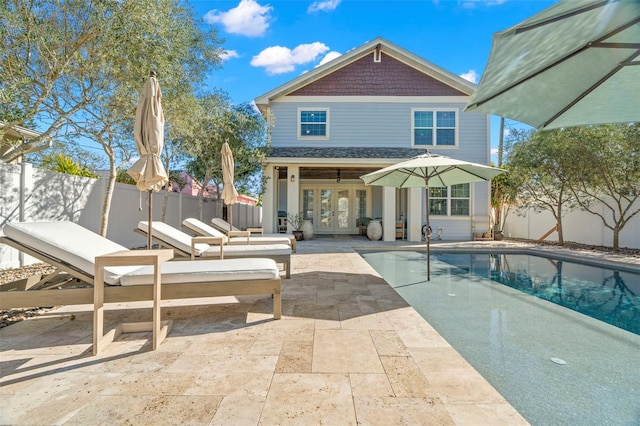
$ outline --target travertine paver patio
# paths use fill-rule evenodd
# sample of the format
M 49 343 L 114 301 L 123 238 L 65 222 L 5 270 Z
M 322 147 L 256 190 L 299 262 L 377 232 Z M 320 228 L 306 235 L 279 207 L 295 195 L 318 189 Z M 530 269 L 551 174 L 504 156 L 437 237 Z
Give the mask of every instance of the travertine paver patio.
M 283 280 L 283 318 L 272 320 L 270 297 L 216 298 L 164 303 L 163 316 L 175 319 L 173 330 L 157 351 L 150 351 L 150 335 L 143 333 L 123 335 L 96 357 L 91 355 L 92 331 L 92 306 L 64 307 L 0 330 L 0 424 L 81 424 L 303 425 L 488 424 L 528 424 L 524 419 L 423 319 L 350 247 L 355 243 L 371 244 L 365 240 L 321 238 L 301 243 L 292 260 L 293 274 L 291 280 Z M 105 317 L 106 327 L 125 321 L 149 320 L 151 312 L 149 303 L 110 305 Z

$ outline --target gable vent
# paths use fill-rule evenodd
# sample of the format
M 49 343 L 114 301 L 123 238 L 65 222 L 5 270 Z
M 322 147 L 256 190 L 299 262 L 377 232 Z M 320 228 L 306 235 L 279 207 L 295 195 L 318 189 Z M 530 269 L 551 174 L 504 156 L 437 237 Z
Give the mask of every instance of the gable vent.
M 377 44 L 374 53 L 374 62 L 378 63 L 381 62 L 381 44 Z

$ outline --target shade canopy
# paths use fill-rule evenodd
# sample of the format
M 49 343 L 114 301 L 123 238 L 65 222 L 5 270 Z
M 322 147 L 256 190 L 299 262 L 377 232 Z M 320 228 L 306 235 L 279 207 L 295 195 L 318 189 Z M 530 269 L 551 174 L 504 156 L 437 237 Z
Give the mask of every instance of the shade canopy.
M 235 204 L 237 201 L 238 194 L 234 185 L 234 159 L 233 154 L 227 142 L 225 142 L 222 147 L 221 152 L 221 156 L 223 180 L 223 186 L 222 197 L 225 204 L 229 206 Z M 229 217 L 230 231 L 233 227 L 232 220 L 232 209 L 229 209 Z
M 147 80 L 141 93 L 137 107 L 134 128 L 134 140 L 140 157 L 127 172 L 136 180 L 137 189 L 159 191 L 168 181 L 168 177 L 160 158 L 164 143 L 164 117 L 161 102 L 161 90 L 157 79 L 153 76 Z
M 360 177 L 368 185 L 388 186 L 398 188 L 423 187 L 444 187 L 459 184 L 488 180 L 505 171 L 500 169 L 476 163 L 469 162 L 435 154 L 426 153 Z
M 487 181 L 496 176 L 505 172 L 505 170 L 430 153 L 428 152 L 410 159 L 362 176 L 361 179 L 368 185 L 385 186 L 399 188 L 424 187 L 445 187 L 453 185 L 483 181 Z M 426 195 L 426 220 L 427 232 L 425 233 L 427 254 L 427 281 L 430 281 L 430 238 L 429 213 L 429 192 L 427 188 Z
M 633 122 L 640 121 L 640 0 L 563 0 L 513 27 L 495 34 L 489 60 L 478 86 L 465 109 L 506 117 L 528 124 L 541 130 L 582 125 Z
M 160 86 L 154 72 L 151 72 L 151 76 L 146 82 L 141 93 L 137 107 L 134 126 L 134 140 L 140 157 L 127 172 L 136 180 L 136 187 L 142 191 L 149 191 L 148 198 L 148 222 L 152 228 L 152 191 L 159 191 L 168 181 L 168 176 L 160 158 L 164 143 L 164 116 L 161 103 L 162 96 Z M 147 239 L 147 248 L 152 249 L 152 233 L 150 228 Z

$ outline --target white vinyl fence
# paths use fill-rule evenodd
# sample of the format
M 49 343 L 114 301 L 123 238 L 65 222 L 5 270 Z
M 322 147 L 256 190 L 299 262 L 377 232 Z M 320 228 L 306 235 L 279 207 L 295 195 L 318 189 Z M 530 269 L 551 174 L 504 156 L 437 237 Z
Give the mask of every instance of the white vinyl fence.
M 106 184 L 106 179 L 93 179 L 36 169 L 31 164 L 24 163 L 18 165 L 0 164 L 0 230 L 7 222 L 24 221 L 72 221 L 98 233 Z M 129 248 L 143 247 L 147 244 L 145 237 L 133 231 L 139 221 L 148 219 L 148 192 L 141 192 L 133 185 L 116 183 L 110 210 L 107 238 Z M 200 216 L 197 197 L 169 191 L 165 222 L 180 229 L 182 220 L 189 217 L 196 217 L 207 223 L 214 217 L 222 217 L 223 201 L 205 201 Z M 262 223 L 262 214 L 261 207 L 244 204 L 234 204 L 233 209 L 233 224 L 239 228 L 260 227 Z M 8 246 L 0 244 L 0 269 L 17 267 L 33 263 L 38 261 Z M 153 220 L 160 220 L 165 191 L 152 193 L 152 208 Z
M 573 210 L 566 213 L 562 220 L 564 241 L 601 246 L 613 247 L 613 232 L 604 226 L 600 218 L 590 213 L 580 210 Z M 530 209 L 520 213 L 510 212 L 505 221 L 504 234 L 507 238 L 517 238 L 533 240 L 537 240 L 547 233 L 557 223 L 549 212 L 537 213 Z M 619 234 L 619 248 L 640 248 L 640 214 L 634 217 Z M 545 240 L 558 242 L 558 232 L 553 232 Z M 602 206 L 600 213 L 606 217 L 610 214 Z M 637 204 L 633 210 L 640 208 Z

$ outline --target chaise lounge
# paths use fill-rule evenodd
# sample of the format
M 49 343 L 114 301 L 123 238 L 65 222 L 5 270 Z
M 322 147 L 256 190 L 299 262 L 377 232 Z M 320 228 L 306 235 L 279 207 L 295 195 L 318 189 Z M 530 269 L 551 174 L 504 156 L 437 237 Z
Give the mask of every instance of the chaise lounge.
M 294 235 L 278 234 L 273 234 L 273 236 L 265 236 L 261 234 L 254 235 L 249 231 L 228 231 L 225 233 L 214 227 L 194 218 L 188 218 L 182 221 L 182 227 L 188 230 L 198 236 L 223 237 L 224 243 L 231 245 L 238 245 L 257 244 L 261 245 L 270 244 L 287 244 L 291 246 L 294 253 L 296 250 L 296 241 Z
M 9 283 L 0 287 L 0 309 L 37 306 L 92 304 L 94 300 L 93 286 L 95 267 L 95 258 L 117 252 L 134 252 L 73 222 L 62 221 L 58 222 L 16 222 L 5 225 L 3 229 L 5 235 L 0 237 L 0 243 L 6 244 L 55 267 L 57 271 L 49 276 L 65 273 L 73 278 L 74 288 L 60 288 L 50 289 L 46 279 L 34 284 L 23 283 L 19 286 Z M 275 260 L 263 258 L 248 259 L 209 260 L 200 262 L 174 261 L 161 264 L 162 299 L 175 299 L 264 294 L 273 295 L 273 314 L 276 319 L 281 317 L 280 273 Z M 118 266 L 105 268 L 104 303 L 152 300 L 154 274 L 151 266 Z
M 291 244 L 294 252 L 296 251 L 296 241 L 295 237 L 291 234 L 273 233 L 265 234 L 263 228 L 247 228 L 245 232 L 249 232 L 252 236 L 252 238 L 281 238 L 285 236 L 291 240 Z M 218 230 L 228 236 L 233 235 L 229 233 L 243 232 L 238 228 L 229 224 L 229 223 L 221 218 L 211 218 L 211 225 Z
M 152 238 L 163 247 L 173 249 L 178 256 L 189 257 L 193 260 L 208 259 L 263 258 L 268 258 L 284 265 L 286 278 L 290 278 L 290 268 L 291 246 L 284 244 L 258 245 L 224 245 L 223 237 L 193 237 L 178 229 L 163 222 L 152 222 Z M 140 221 L 137 228 L 133 231 L 148 236 L 148 221 Z

